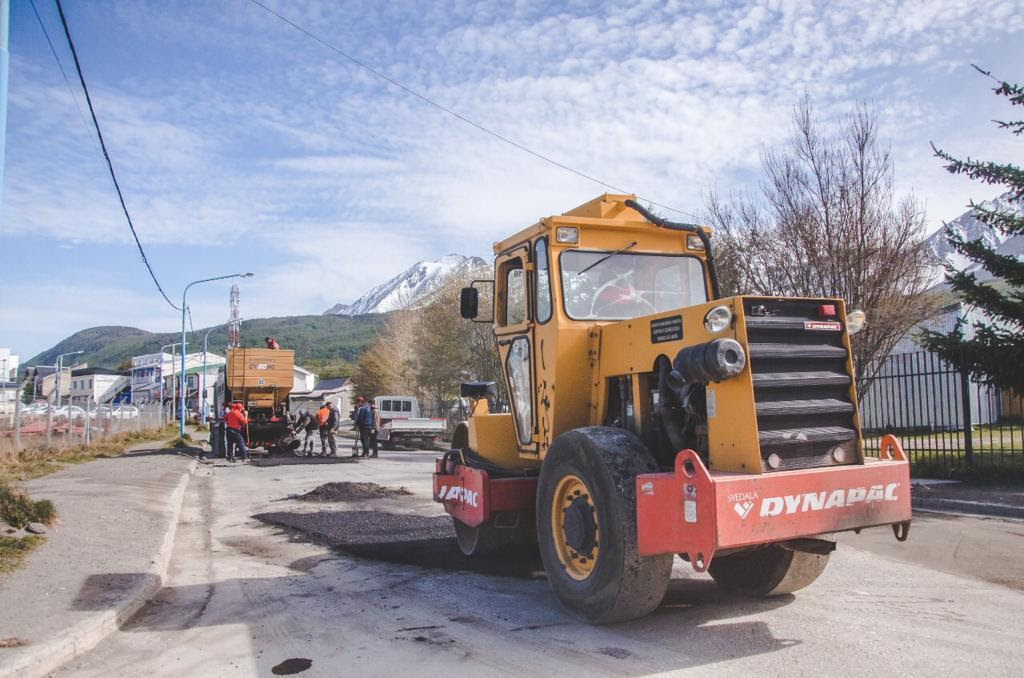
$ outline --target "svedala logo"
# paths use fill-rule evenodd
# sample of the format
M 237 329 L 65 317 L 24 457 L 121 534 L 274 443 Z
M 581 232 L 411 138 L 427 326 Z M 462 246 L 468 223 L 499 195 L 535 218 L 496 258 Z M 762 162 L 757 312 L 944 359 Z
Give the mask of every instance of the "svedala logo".
M 738 502 L 734 504 L 734 509 L 741 519 L 745 519 L 754 505 L 754 501 L 746 500 L 748 501 Z

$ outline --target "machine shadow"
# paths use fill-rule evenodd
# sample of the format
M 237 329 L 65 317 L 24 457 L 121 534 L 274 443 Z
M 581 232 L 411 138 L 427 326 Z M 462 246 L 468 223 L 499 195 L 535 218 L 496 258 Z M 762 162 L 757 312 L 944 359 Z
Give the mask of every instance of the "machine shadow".
M 164 587 L 120 628 L 129 633 L 171 632 L 245 623 L 257 634 L 269 616 L 315 604 L 319 609 L 342 610 L 357 596 L 359 607 L 377 605 L 372 612 L 373 625 L 400 641 L 419 642 L 403 612 L 392 607 L 396 603 L 418 615 L 437 614 L 429 632 L 444 635 L 444 650 L 474 650 L 481 633 L 504 642 L 522 642 L 525 652 L 570 652 L 579 657 L 581 671 L 589 667 L 628 676 L 711 665 L 722 661 L 784 650 L 802 643 L 800 639 L 775 637 L 769 620 L 748 618 L 794 602 L 793 595 L 761 600 L 741 598 L 722 591 L 710 578 L 677 568 L 660 608 L 642 619 L 594 628 L 564 612 L 547 586 L 538 556 L 531 554 L 484 559 L 464 557 L 458 549 L 448 516 L 394 515 L 371 511 L 324 511 L 306 514 L 262 514 L 254 517 L 277 528 L 279 538 L 329 545 L 335 553 L 304 557 L 287 564 L 292 574 L 274 577 L 231 578 L 217 582 Z M 95 610 L 113 605 L 121 591 L 144 584 L 143 575 L 114 573 L 91 576 L 76 599 L 76 608 Z M 447 603 L 461 595 L 472 599 L 472 615 L 452 611 Z M 232 592 L 224 596 L 215 596 L 215 591 Z M 433 570 L 451 574 L 431 576 Z
M 509 610 L 507 595 L 497 587 L 474 589 L 475 616 L 446 616 L 430 625 L 450 643 L 447 649 L 473 647 L 482 633 L 516 643 L 520 633 L 525 650 L 564 653 L 569 646 L 587 662 L 600 655 L 601 668 L 625 675 L 638 675 L 711 665 L 723 661 L 783 650 L 798 645 L 801 640 L 775 637 L 768 622 L 760 620 L 728 621 L 734 616 L 746 616 L 790 602 L 785 598 L 774 601 L 758 601 L 752 606 L 719 592 L 711 581 L 674 579 L 663 605 L 647 617 L 622 624 L 594 627 L 574 619 L 561 609 L 542 581 L 519 582 L 516 593 L 531 603 Z M 120 628 L 127 633 L 170 632 L 243 624 L 255 629 L 265 626 L 268 614 L 296 608 L 327 595 L 340 601 L 351 594 L 343 590 L 326 592 L 300 581 L 311 574 L 302 569 L 332 565 L 323 559 L 308 563 L 295 563 L 295 575 L 269 578 L 238 578 L 218 582 L 215 587 L 243 591 L 243 600 L 228 605 L 213 598 L 214 585 L 202 584 L 165 587 Z M 389 631 L 396 640 L 416 641 L 398 611 Z M 417 603 L 428 603 L 433 596 L 419 589 L 403 590 L 402 600 L 421 595 Z

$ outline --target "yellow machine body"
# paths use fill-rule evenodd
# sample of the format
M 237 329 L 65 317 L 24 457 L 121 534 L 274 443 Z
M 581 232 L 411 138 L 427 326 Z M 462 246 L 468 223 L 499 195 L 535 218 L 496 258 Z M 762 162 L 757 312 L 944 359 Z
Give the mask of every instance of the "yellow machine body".
M 746 308 L 761 308 L 757 297 L 735 297 L 713 300 L 702 241 L 694 235 L 658 227 L 624 203 L 635 196 L 606 194 L 561 215 L 549 217 L 494 245 L 495 263 L 491 310 L 493 326 L 512 408 L 512 414 L 475 413 L 467 423 L 466 434 L 471 450 L 492 462 L 510 468 L 538 468 L 555 436 L 575 428 L 605 424 L 609 400 L 613 389 L 630 389 L 630 429 L 642 437 L 650 421 L 650 392 L 659 355 L 671 361 L 681 349 L 724 337 L 733 339 L 749 352 Z M 621 320 L 589 319 L 577 311 L 586 305 L 573 300 L 568 278 L 563 282 L 563 268 L 579 257 L 568 252 L 685 257 L 689 272 L 688 303 Z M 707 386 L 707 459 L 712 470 L 760 474 L 767 471 L 761 451 L 752 369 L 749 358 L 741 374 Z M 850 425 L 857 432 L 846 453 L 845 463 L 864 463 L 846 324 L 837 322 L 846 354 L 847 399 L 853 406 Z M 729 327 L 714 334 L 705 329 L 704 319 L 710 308 L 727 305 L 733 317 Z M 842 299 L 805 300 L 805 304 L 831 304 L 838 319 L 846 318 Z M 763 299 L 765 304 L 798 302 L 792 299 Z

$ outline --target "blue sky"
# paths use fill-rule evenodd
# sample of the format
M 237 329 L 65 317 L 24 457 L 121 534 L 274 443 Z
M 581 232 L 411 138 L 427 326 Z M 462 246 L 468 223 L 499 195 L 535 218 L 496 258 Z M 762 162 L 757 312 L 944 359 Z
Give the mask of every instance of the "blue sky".
M 990 198 L 996 191 L 947 175 L 929 152 L 930 139 L 951 151 L 994 160 L 1021 159 L 1024 145 L 987 121 L 1005 114 L 972 61 L 1008 79 L 1024 80 L 1024 3 L 1017 0 L 898 2 L 641 2 L 632 4 L 581 2 L 267 2 L 282 14 L 450 108 L 575 168 L 656 201 L 696 213 L 708 192 L 756 189 L 760 148 L 786 140 L 793 103 L 807 91 L 827 125 L 834 125 L 861 100 L 877 107 L 894 154 L 898 188 L 915 193 L 927 206 L 930 230 L 961 213 L 968 199 Z M 491 243 L 545 215 L 562 212 L 605 191 L 599 186 L 515 150 L 385 84 L 248 2 L 67 2 L 65 8 L 115 167 L 151 263 L 173 298 L 189 280 L 242 270 L 259 273 L 241 284 L 244 317 L 317 313 L 339 301 L 346 302 L 417 261 L 453 252 L 489 256 Z M 180 322 L 152 286 L 130 239 L 94 136 L 78 110 L 86 112 L 52 2 L 36 1 L 74 88 L 69 94 L 27 0 L 12 2 L 10 92 L 0 276 L 0 342 L 27 358 L 80 328 L 111 323 L 168 332 Z M 193 288 L 190 299 L 196 326 L 222 323 L 228 312 L 228 283 Z

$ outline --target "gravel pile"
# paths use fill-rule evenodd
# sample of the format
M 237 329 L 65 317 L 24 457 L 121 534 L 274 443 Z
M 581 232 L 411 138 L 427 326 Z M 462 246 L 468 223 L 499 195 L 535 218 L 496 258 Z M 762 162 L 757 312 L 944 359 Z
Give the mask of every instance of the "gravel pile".
M 294 497 L 304 501 L 329 502 L 342 501 L 355 501 L 380 498 L 386 498 L 411 495 L 412 493 L 403 487 L 397 488 L 383 486 L 372 482 L 350 482 L 345 481 L 326 483 L 305 494 Z

